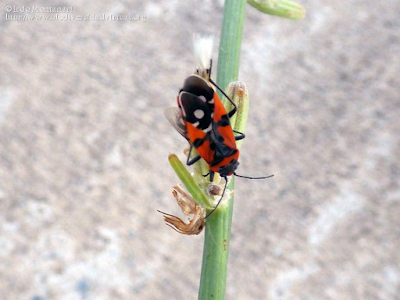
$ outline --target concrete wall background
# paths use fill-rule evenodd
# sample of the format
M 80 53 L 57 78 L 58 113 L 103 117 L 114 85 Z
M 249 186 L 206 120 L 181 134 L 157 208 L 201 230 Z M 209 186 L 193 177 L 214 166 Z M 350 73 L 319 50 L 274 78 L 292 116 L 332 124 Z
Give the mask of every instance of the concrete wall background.
M 174 213 L 179 211 L 171 195 L 171 186 L 179 182 L 167 161 L 168 153 L 181 153 L 185 143 L 163 117 L 163 108 L 173 105 L 184 78 L 194 71 L 191 38 L 193 31 L 219 35 L 223 5 L 217 1 L 46 1 L 43 6 L 73 6 L 73 15 L 129 14 L 146 17 L 146 21 L 33 21 L 19 22 L 6 20 L 5 6 L 33 5 L 25 1 L 1 2 L 0 35 L 0 260 L 0 294 L 5 299 L 196 299 L 199 281 L 203 236 L 190 237 L 179 235 L 164 225 L 156 209 Z M 247 83 L 252 101 L 246 141 L 242 149 L 240 173 L 250 175 L 276 174 L 274 178 L 264 182 L 237 180 L 235 210 L 231 244 L 227 299 L 398 299 L 400 292 L 400 188 L 399 184 L 400 162 L 400 3 L 396 1 L 304 1 L 308 14 L 304 21 L 295 22 L 263 15 L 248 6 L 241 60 L 240 79 Z

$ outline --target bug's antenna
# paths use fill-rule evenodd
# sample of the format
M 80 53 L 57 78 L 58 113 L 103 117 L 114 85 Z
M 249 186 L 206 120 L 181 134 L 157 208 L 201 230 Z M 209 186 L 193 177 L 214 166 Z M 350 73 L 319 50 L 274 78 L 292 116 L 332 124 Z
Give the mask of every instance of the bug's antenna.
M 265 179 L 275 176 L 273 175 L 266 176 L 260 177 L 254 177 L 239 175 L 234 172 L 233 174 L 238 177 L 248 179 L 253 179 L 258 180 Z
M 224 196 L 227 185 L 228 180 L 227 179 L 226 177 L 224 178 L 226 182 L 225 183 L 224 189 L 220 199 L 219 200 L 217 204 L 213 209 L 212 211 L 208 213 L 205 217 L 205 219 L 207 218 L 216 210 Z
M 226 177 L 224 177 L 225 181 L 225 184 L 223 192 L 220 199 L 219 200 L 217 204 L 213 209 L 212 211 L 208 213 L 205 217 L 205 219 L 209 217 L 218 207 L 220 203 L 224 196 L 228 181 Z M 239 175 L 234 172 L 233 174 L 238 177 L 248 179 L 253 179 L 257 180 L 266 179 L 274 176 L 274 174 L 268 176 L 260 177 L 251 177 L 247 176 Z

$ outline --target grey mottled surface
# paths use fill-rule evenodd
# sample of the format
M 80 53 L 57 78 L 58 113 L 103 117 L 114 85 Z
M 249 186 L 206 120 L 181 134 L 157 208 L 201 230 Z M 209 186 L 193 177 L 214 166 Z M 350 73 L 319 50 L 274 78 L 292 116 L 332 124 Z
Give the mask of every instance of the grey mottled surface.
M 196 299 L 199 278 L 203 236 L 189 237 L 179 235 L 164 225 L 156 209 L 177 213 L 178 208 L 171 195 L 171 186 L 179 181 L 166 160 L 170 152 L 181 153 L 185 143 L 163 117 L 163 108 L 173 105 L 183 80 L 194 70 L 191 43 L 192 32 L 219 34 L 222 6 L 216 1 L 43 1 L 46 5 L 73 6 L 75 15 L 128 14 L 146 17 L 146 21 L 9 21 L 5 19 L 5 5 L 23 6 L 34 3 L 16 0 L 0 2 L 0 293 L 2 299 Z M 301 1 L 309 11 L 305 21 L 295 22 L 262 15 L 248 6 L 242 52 L 240 77 L 248 86 L 252 102 L 246 141 L 242 149 L 240 173 L 250 175 L 276 174 L 274 178 L 264 182 L 237 180 L 234 222 L 232 233 L 227 299 L 400 299 L 400 26 L 400 3 L 396 1 L 320 1 Z

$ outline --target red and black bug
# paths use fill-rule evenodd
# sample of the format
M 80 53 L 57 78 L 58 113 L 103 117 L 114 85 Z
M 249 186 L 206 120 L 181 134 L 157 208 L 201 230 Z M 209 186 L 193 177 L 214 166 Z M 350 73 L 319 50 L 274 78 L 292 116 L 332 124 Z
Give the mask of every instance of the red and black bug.
M 234 106 L 233 110 L 228 113 L 219 97 L 212 86 L 219 88 L 209 77 L 209 83 L 197 74 L 193 74 L 186 79 L 177 99 L 178 104 L 178 108 L 173 108 L 166 111 L 166 116 L 174 126 L 191 144 L 191 148 L 195 147 L 199 155 L 191 159 L 189 154 L 187 164 L 191 165 L 202 158 L 206 161 L 210 168 L 210 181 L 213 181 L 214 173 L 217 172 L 223 177 L 232 175 L 238 166 L 239 151 L 236 146 L 236 141 L 246 137 L 243 133 L 238 132 L 236 137 L 228 119 L 235 114 L 237 108 L 233 101 L 221 91 Z M 206 71 L 209 74 L 211 67 Z
M 230 122 L 230 118 L 236 113 L 237 106 L 211 78 L 211 62 L 210 68 L 205 72 L 208 76 L 207 80 L 196 74 L 189 76 L 185 81 L 182 89 L 181 89 L 177 98 L 178 108 L 171 108 L 166 111 L 166 115 L 172 124 L 190 143 L 190 149 L 187 161 L 187 165 L 192 165 L 201 158 L 205 160 L 209 166 L 210 181 L 212 182 L 215 173 L 219 173 L 221 177 L 225 179 L 225 186 L 221 198 L 213 211 L 208 214 L 209 215 L 214 211 L 223 197 L 227 183 L 227 176 L 234 175 L 245 178 L 254 179 L 265 179 L 274 175 L 258 178 L 243 176 L 234 173 L 238 166 L 239 150 L 236 145 L 236 141 L 245 138 L 245 135 L 232 129 Z M 228 113 L 214 88 L 218 89 L 228 100 L 233 105 L 233 109 Z M 190 154 L 193 146 L 199 154 L 192 159 Z

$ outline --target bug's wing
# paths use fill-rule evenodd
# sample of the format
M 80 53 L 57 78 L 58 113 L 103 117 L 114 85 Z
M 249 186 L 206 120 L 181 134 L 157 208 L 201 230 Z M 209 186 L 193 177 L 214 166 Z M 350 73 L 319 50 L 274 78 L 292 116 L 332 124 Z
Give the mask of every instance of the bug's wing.
M 190 76 L 185 80 L 182 90 L 191 94 L 198 96 L 204 96 L 208 102 L 212 101 L 214 95 L 214 91 L 203 78 L 197 75 L 194 74 Z
M 179 104 L 182 108 L 183 115 L 185 119 L 187 128 L 188 138 L 190 142 L 196 149 L 199 155 L 209 164 L 212 162 L 214 155 L 214 150 L 211 148 L 210 133 L 212 129 L 212 114 L 204 97 L 199 97 L 193 94 L 186 92 L 181 92 L 178 99 Z
M 178 100 L 179 104 L 182 108 L 183 116 L 186 122 L 191 124 L 198 129 L 206 133 L 210 131 L 212 126 L 212 113 L 204 97 L 199 97 L 193 94 L 186 92 L 182 91 L 179 95 Z
M 181 135 L 187 139 L 188 139 L 187 130 L 185 123 L 183 119 L 179 108 L 177 107 L 168 107 L 164 112 L 165 116 L 172 125 Z
M 236 143 L 234 134 L 231 126 L 229 117 L 227 112 L 222 102 L 219 98 L 217 94 L 215 92 L 214 99 L 215 97 L 215 102 L 214 106 L 215 108 L 214 113 L 214 117 L 215 121 L 214 122 L 217 126 L 215 127 L 217 132 L 214 132 L 218 135 L 222 136 L 223 138 L 223 144 L 229 148 L 232 149 L 236 149 Z

